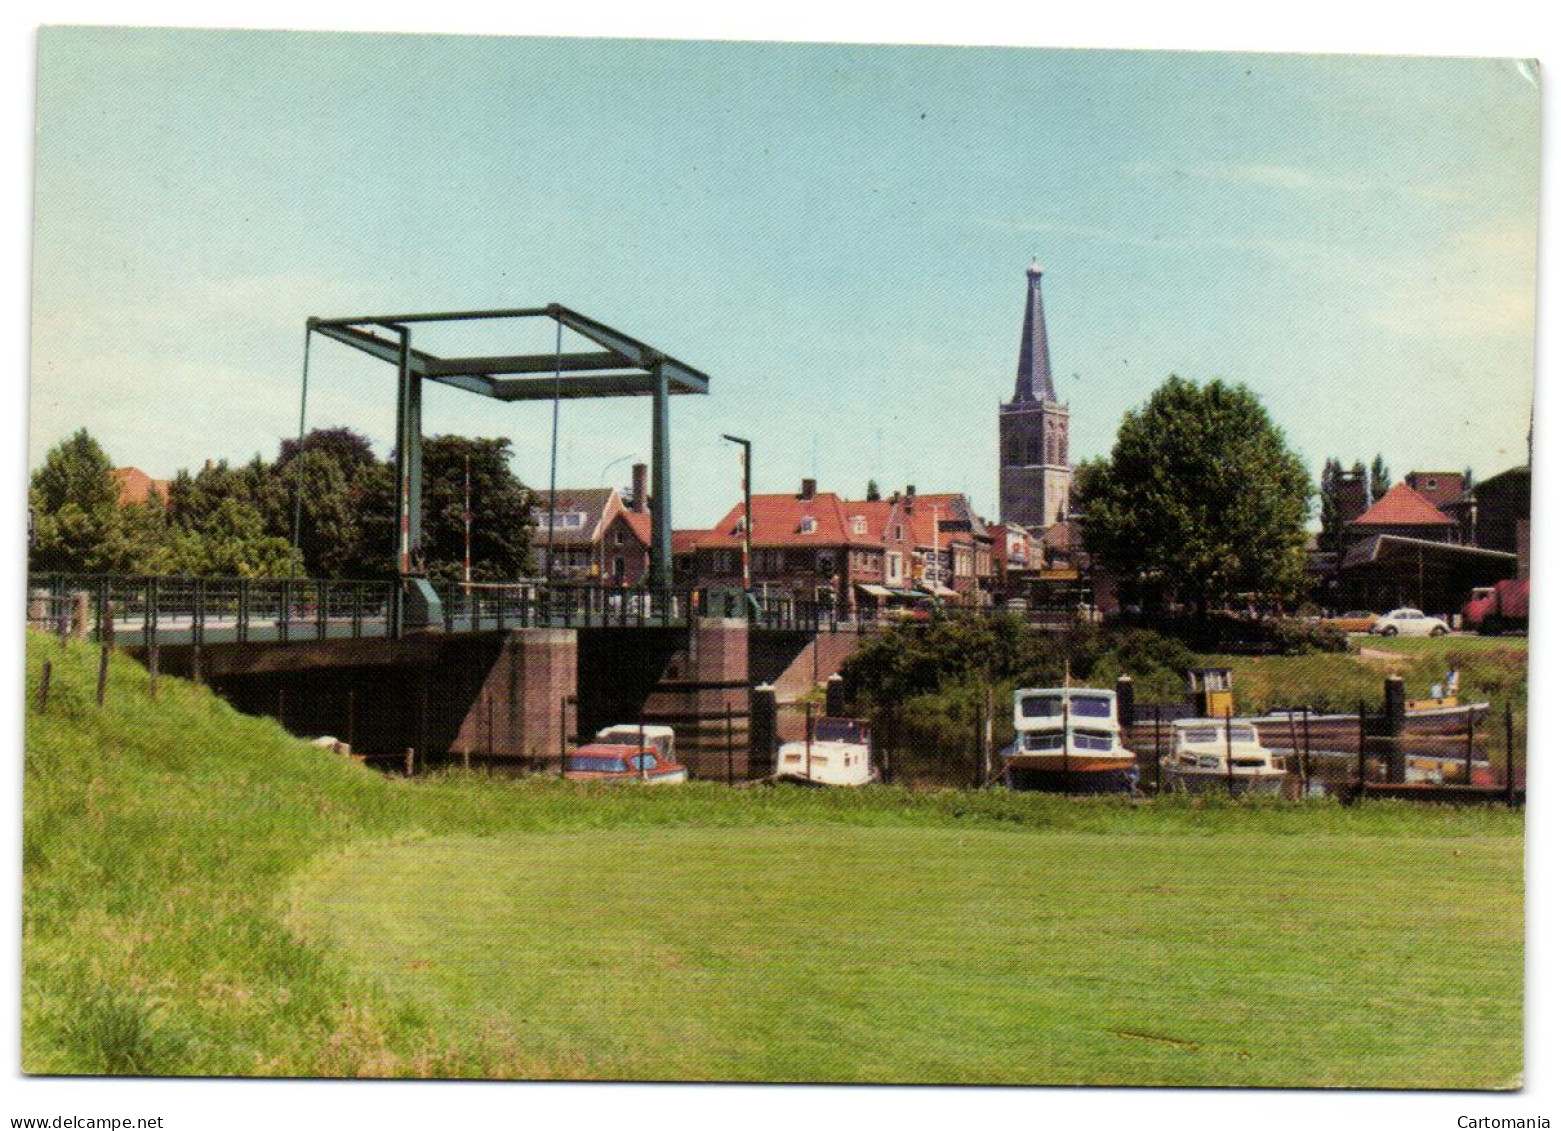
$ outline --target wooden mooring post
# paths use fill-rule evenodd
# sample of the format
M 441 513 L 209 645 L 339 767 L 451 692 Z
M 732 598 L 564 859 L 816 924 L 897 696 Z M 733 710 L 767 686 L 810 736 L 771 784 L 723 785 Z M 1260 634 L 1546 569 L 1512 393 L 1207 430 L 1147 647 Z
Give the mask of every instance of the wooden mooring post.
M 1470 786 L 1474 785 L 1473 772 L 1474 750 L 1474 708 L 1471 706 L 1466 709 L 1465 747 L 1464 767 L 1465 771 L 1464 784 Z
M 1162 731 L 1161 727 L 1162 707 L 1157 702 L 1154 706 L 1154 753 L 1155 791 L 1157 795 L 1162 792 Z
M 158 697 L 158 689 L 160 666 L 160 652 L 154 636 L 148 647 L 148 668 L 149 682 L 148 687 L 149 697 L 155 702 Z
M 1366 709 L 1364 700 L 1358 700 L 1358 747 L 1357 780 L 1356 784 L 1357 796 L 1364 796 L 1366 776 L 1367 738 Z
M 732 705 L 728 702 L 725 706 L 726 772 L 726 780 L 729 787 L 734 783 L 734 734 Z

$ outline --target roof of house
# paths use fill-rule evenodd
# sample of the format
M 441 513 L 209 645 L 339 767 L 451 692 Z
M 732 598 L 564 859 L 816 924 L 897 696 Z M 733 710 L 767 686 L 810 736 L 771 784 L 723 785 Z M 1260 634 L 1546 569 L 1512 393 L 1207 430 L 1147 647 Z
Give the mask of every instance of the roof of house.
M 549 494 L 544 491 L 537 491 L 536 498 L 539 515 L 539 530 L 536 537 L 545 542 L 548 535 L 545 517 L 550 509 L 563 519 L 574 514 L 582 517 L 566 526 L 562 520 L 553 534 L 554 541 L 560 546 L 592 544 L 601 537 L 604 527 L 604 520 L 614 509 L 612 503 L 616 499 L 621 507 L 621 498 L 615 488 L 558 488 L 553 507 L 549 507 Z
M 697 528 L 693 529 L 674 529 L 672 536 L 672 546 L 674 554 L 690 552 L 696 549 L 700 541 L 709 531 L 702 529 Z
M 882 529 L 874 530 L 870 521 L 866 533 L 851 535 L 848 514 L 864 513 L 857 504 L 842 503 L 837 494 L 819 491 L 809 498 L 791 494 L 767 494 L 751 496 L 753 530 L 750 543 L 757 548 L 782 548 L 796 546 L 837 546 L 882 547 Z M 744 516 L 744 504 L 740 501 L 713 527 L 704 533 L 697 544 L 703 548 L 740 547 L 743 541 L 741 521 Z M 807 522 L 812 519 L 810 531 Z
M 1457 525 L 1429 500 L 1404 483 L 1398 483 L 1361 515 L 1350 522 L 1350 526 L 1437 526 L 1441 527 Z
M 626 510 L 622 513 L 626 523 L 639 541 L 648 546 L 651 540 L 651 516 L 647 513 Z M 674 551 L 677 545 L 676 532 L 674 532 Z
M 972 542 L 972 534 L 984 536 L 987 532 L 985 525 L 972 511 L 964 495 L 956 493 L 922 494 L 906 501 L 912 504 L 910 511 L 913 541 L 919 546 L 948 545 L 957 542 Z M 939 529 L 934 538 L 934 521 L 940 527 L 949 522 L 964 522 L 970 525 L 971 531 Z
M 131 466 L 120 468 L 113 468 L 111 472 L 118 492 L 118 501 L 121 506 L 144 503 L 154 490 L 166 504 L 169 496 L 170 481 L 165 479 L 154 479 L 138 468 Z

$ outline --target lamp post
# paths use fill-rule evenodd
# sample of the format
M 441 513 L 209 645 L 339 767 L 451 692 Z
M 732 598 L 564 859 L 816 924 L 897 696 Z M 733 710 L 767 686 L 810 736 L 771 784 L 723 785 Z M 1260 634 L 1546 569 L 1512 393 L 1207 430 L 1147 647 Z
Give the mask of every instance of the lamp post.
M 751 504 L 751 451 L 752 445 L 749 440 L 723 433 L 723 440 L 742 446 L 744 513 L 743 545 L 742 552 L 742 582 L 744 593 L 750 592 L 752 587 L 751 576 L 752 523 Z

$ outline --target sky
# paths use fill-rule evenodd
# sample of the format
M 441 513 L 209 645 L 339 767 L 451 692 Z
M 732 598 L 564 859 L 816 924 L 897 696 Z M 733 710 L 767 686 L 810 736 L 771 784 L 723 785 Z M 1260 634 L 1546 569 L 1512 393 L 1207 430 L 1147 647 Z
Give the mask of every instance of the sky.
M 1030 258 L 1041 260 L 1054 375 L 1071 412 L 1074 459 L 1107 454 L 1120 421 L 1169 374 L 1247 383 L 1314 472 L 1329 455 L 1368 462 L 1379 451 L 1397 476 L 1416 468 L 1493 473 L 1525 459 L 1532 393 L 1540 100 L 1535 67 L 1513 60 L 757 44 L 54 28 L 39 36 L 30 445 L 31 466 L 61 437 L 86 426 L 115 460 L 163 477 L 211 459 L 269 456 L 296 427 L 306 317 L 563 303 L 625 330 L 711 375 L 710 396 L 673 402 L 674 524 L 709 525 L 740 491 L 736 451 L 721 433 L 753 438 L 756 491 L 794 490 L 802 476 L 857 498 L 867 485 L 961 491 L 996 518 L 997 404 L 1012 393 Z M 558 482 L 576 487 L 627 483 L 629 463 L 649 455 L 650 403 L 628 399 L 562 405 Z M 309 425 L 356 427 L 387 453 L 394 420 L 393 370 L 318 339 L 311 358 Z M 547 484 L 550 410 L 429 388 L 424 431 L 511 437 L 518 475 Z M 497 327 L 416 339 L 422 345 L 487 352 L 550 351 L 550 332 Z

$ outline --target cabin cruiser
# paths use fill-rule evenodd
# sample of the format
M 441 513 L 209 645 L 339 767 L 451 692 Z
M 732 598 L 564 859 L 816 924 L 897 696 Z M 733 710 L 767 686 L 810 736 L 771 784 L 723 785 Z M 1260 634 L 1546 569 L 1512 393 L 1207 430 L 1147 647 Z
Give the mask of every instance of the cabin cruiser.
M 688 780 L 688 770 L 676 762 L 674 751 L 674 731 L 668 726 L 628 724 L 603 728 L 592 743 L 581 746 L 566 757 L 564 775 L 569 780 L 594 781 L 639 781 L 651 784 L 677 784 Z
M 872 761 L 870 725 L 863 720 L 823 717 L 812 721 L 804 740 L 784 743 L 778 752 L 775 776 L 778 780 L 787 780 L 811 785 L 853 787 L 866 785 L 879 779 Z
M 1283 759 L 1272 755 L 1260 742 L 1257 729 L 1252 720 L 1227 718 L 1222 719 L 1200 718 L 1176 720 L 1173 724 L 1173 743 L 1171 752 L 1162 760 L 1161 767 L 1166 788 L 1195 792 L 1228 791 L 1233 795 L 1246 793 L 1277 794 L 1282 790 L 1287 775 Z
M 1088 793 L 1133 792 L 1139 778 L 1135 755 L 1121 744 L 1115 691 L 1075 687 L 1043 689 L 1022 689 L 1014 691 L 1015 742 L 1002 752 L 1008 784 L 1014 789 Z

